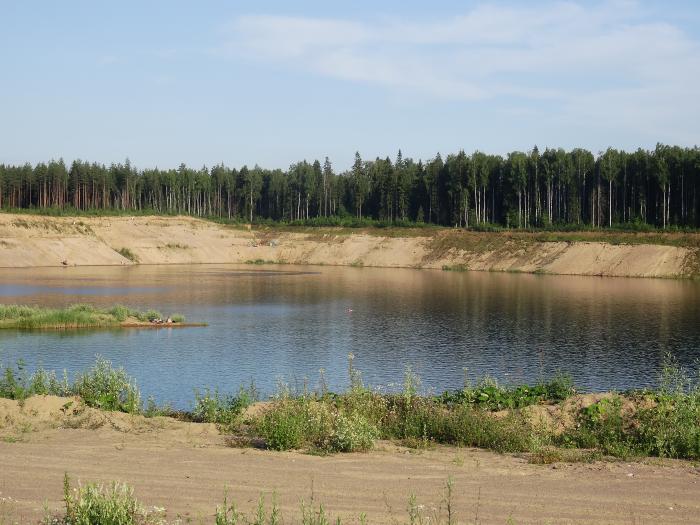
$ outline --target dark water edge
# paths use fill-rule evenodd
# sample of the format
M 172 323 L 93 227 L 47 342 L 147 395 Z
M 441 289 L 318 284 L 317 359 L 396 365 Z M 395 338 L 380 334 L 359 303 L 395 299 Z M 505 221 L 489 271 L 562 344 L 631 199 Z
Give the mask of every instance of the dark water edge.
M 0 362 L 5 366 L 24 359 L 30 370 L 38 366 L 73 373 L 91 367 L 97 353 L 126 368 L 140 384 L 143 394 L 185 409 L 192 400 L 194 388 L 212 387 L 228 392 L 253 381 L 264 395 L 275 391 L 278 381 L 316 387 L 321 368 L 330 389 L 344 389 L 348 384 L 347 357 L 351 352 L 366 384 L 389 389 L 399 388 L 407 365 L 417 372 L 426 391 L 460 388 L 466 375 L 473 379 L 488 374 L 503 383 L 532 382 L 550 377 L 560 371 L 570 374 L 579 388 L 592 391 L 656 386 L 665 353 L 672 353 L 682 365 L 692 366 L 700 355 L 700 283 L 691 281 L 559 276 L 399 269 L 224 265 L 204 265 L 0 270 L 0 298 L 1 302 L 57 306 L 81 301 L 107 307 L 119 302 L 140 309 L 156 308 L 166 313 L 184 313 L 190 321 L 208 321 L 208 328 L 58 332 L 0 332 Z

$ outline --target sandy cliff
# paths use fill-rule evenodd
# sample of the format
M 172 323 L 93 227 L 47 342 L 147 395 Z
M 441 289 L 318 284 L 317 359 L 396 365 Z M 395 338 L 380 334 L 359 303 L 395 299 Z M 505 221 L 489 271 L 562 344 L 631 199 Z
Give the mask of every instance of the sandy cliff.
M 135 263 L 120 253 L 133 254 L 141 264 L 196 263 L 239 263 L 258 261 L 309 264 L 428 268 L 452 267 L 456 269 L 617 276 L 672 277 L 695 276 L 698 270 L 698 243 L 687 246 L 663 244 L 617 243 L 584 240 L 544 242 L 534 235 L 506 233 L 473 233 L 446 229 L 349 231 L 340 229 L 277 230 L 236 228 L 188 217 L 100 217 L 60 218 L 2 213 L 0 217 L 0 267 L 22 267 L 74 265 L 124 265 Z

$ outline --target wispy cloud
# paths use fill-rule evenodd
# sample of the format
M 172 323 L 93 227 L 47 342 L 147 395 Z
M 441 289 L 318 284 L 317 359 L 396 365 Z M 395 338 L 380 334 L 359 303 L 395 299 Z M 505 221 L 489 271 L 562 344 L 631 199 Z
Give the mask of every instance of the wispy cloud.
M 327 77 L 374 85 L 402 92 L 415 92 L 427 96 L 470 101 L 518 100 L 522 102 L 554 103 L 559 111 L 574 116 L 586 113 L 633 116 L 633 103 L 645 117 L 663 121 L 664 113 L 677 110 L 685 102 L 696 108 L 694 93 L 687 86 L 696 86 L 700 80 L 700 43 L 677 27 L 648 15 L 642 6 L 632 1 L 611 1 L 595 4 L 579 2 L 548 2 L 524 5 L 480 5 L 462 14 L 440 19 L 422 20 L 381 19 L 368 21 L 261 15 L 240 16 L 230 25 L 224 48 L 229 53 L 282 68 L 289 68 Z

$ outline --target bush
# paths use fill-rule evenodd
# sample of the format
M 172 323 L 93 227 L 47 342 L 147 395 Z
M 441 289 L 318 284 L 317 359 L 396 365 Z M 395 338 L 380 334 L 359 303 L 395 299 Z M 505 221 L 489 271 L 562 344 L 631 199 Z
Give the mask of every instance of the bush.
M 133 491 L 128 485 L 112 482 L 109 486 L 99 485 L 92 483 L 80 487 L 71 491 L 69 479 L 67 474 L 64 478 L 64 498 L 66 513 L 64 521 L 64 525 L 133 525 L 140 522 L 145 513 L 133 495 Z
M 135 263 L 139 262 L 139 259 L 137 255 L 128 248 L 124 247 L 116 251 L 125 258 L 132 262 L 136 262 Z
M 139 389 L 123 368 L 115 369 L 110 361 L 98 356 L 95 364 L 87 373 L 78 375 L 73 388 L 74 392 L 81 397 L 88 406 L 110 411 L 120 411 L 130 413 L 139 413 L 141 409 L 141 402 Z
M 379 432 L 376 426 L 369 423 L 362 415 L 355 413 L 347 416 L 337 412 L 333 420 L 333 429 L 329 447 L 329 451 L 346 452 L 361 451 L 365 451 L 372 448 L 375 440 L 379 438 Z
M 195 405 L 192 414 L 193 419 L 198 422 L 216 423 L 226 428 L 230 428 L 236 423 L 243 412 L 254 400 L 254 394 L 247 390 L 241 388 L 236 396 L 229 395 L 223 396 L 215 389 L 213 393 L 207 388 L 202 395 L 197 389 L 195 392 Z
M 257 431 L 265 440 L 268 447 L 277 450 L 299 449 L 305 447 L 324 452 L 345 452 L 369 450 L 380 436 L 378 428 L 359 413 L 348 413 L 341 411 L 331 400 L 319 400 L 306 397 L 292 399 L 282 399 L 266 412 L 254 423 Z
M 17 362 L 15 369 L 6 367 L 0 378 L 0 397 L 4 398 L 20 400 L 35 395 L 48 395 L 67 396 L 72 394 L 72 388 L 69 384 L 67 376 L 64 371 L 63 379 L 59 380 L 54 371 L 48 372 L 41 368 L 34 372 L 31 376 L 27 377 L 25 371 L 25 363 L 21 360 Z
M 265 440 L 268 447 L 275 450 L 283 450 L 296 449 L 306 446 L 315 446 L 322 449 L 327 449 L 332 434 L 331 415 L 326 403 L 316 401 L 305 397 L 294 399 L 284 398 L 275 403 L 273 407 L 265 412 L 256 422 L 256 429 Z
M 441 402 L 450 405 L 467 403 L 490 410 L 516 409 L 545 402 L 557 402 L 568 398 L 576 393 L 571 378 L 565 375 L 559 374 L 548 382 L 542 382 L 535 385 L 521 385 L 513 387 L 502 387 L 495 380 L 487 378 L 482 380 L 475 386 L 466 386 L 462 389 L 450 392 L 445 392 L 436 398 Z

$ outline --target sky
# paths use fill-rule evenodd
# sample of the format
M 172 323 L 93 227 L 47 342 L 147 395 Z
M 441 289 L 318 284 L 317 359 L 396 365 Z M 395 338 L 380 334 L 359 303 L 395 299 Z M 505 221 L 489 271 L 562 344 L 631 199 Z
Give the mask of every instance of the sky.
M 700 3 L 696 1 L 583 0 L 510 2 L 458 1 L 235 1 L 121 0 L 117 2 L 0 0 L 0 163 L 38 162 L 60 157 L 108 163 L 129 160 L 138 167 L 177 167 L 182 161 L 194 167 L 221 163 L 286 169 L 293 161 L 330 158 L 339 172 L 349 167 L 357 150 L 367 159 L 397 155 L 426 159 L 462 150 L 502 154 L 539 147 L 585 147 L 596 153 L 610 146 L 623 149 L 652 148 L 657 142 L 690 146 L 700 143 Z

